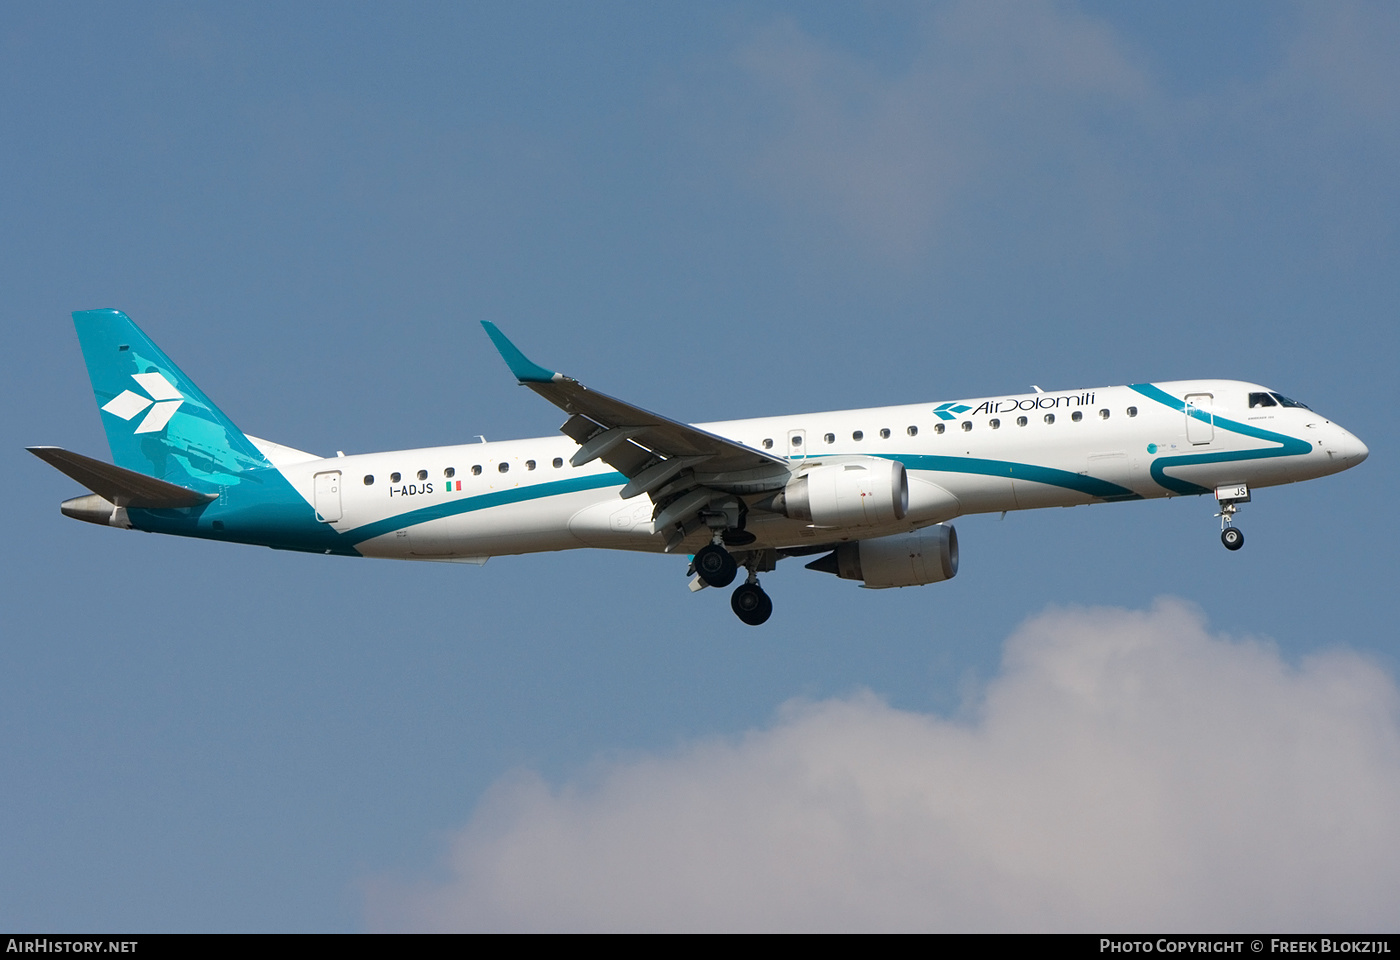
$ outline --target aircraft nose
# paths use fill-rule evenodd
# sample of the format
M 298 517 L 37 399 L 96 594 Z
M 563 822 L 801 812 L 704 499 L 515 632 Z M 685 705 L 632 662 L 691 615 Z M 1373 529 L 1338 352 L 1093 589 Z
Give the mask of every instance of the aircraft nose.
M 1369 454 L 1369 449 L 1364 443 L 1354 436 L 1349 435 L 1352 445 L 1352 450 L 1348 455 L 1346 459 L 1359 463 L 1368 458 Z
M 1349 466 L 1353 466 L 1362 462 L 1369 456 L 1369 448 L 1354 435 L 1342 428 L 1337 427 L 1339 435 L 1336 446 L 1336 456 Z

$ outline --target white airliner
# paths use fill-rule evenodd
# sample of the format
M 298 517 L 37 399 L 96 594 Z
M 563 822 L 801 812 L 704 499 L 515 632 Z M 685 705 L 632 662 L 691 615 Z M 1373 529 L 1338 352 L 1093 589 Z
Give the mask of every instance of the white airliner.
M 950 521 L 958 515 L 1212 493 L 1227 549 L 1244 543 L 1233 515 L 1254 489 L 1334 474 L 1366 460 L 1368 448 L 1348 431 L 1268 387 L 1232 380 L 1193 380 L 1025 394 L 689 425 L 643 410 L 529 361 L 492 323 L 484 327 L 516 379 L 567 413 L 561 436 L 324 458 L 246 435 L 122 312 L 91 309 L 73 315 L 115 465 L 50 446 L 28 449 L 93 492 L 62 503 L 63 514 L 100 525 L 346 556 L 484 563 L 491 556 L 592 547 L 690 555 L 691 588 L 727 587 L 742 566 L 748 573 L 730 603 L 745 624 L 763 624 L 773 609 L 757 578 L 786 557 L 822 556 L 806 566 L 877 589 L 926 584 L 952 578 L 958 570 L 958 540 Z

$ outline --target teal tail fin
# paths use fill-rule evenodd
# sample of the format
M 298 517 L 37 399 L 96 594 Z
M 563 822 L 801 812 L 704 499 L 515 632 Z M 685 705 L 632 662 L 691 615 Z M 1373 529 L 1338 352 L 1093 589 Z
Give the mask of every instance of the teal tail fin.
M 103 309 L 74 312 L 73 317 L 114 462 L 120 467 L 200 491 L 214 492 L 218 488 L 239 484 L 241 474 L 271 465 L 261 452 L 223 412 L 120 310 Z

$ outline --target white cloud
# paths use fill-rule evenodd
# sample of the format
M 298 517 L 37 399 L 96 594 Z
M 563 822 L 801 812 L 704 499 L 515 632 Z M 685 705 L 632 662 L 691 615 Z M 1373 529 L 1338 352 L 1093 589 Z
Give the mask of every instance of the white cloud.
M 1062 3 L 955 1 L 916 7 L 905 48 L 892 53 L 889 36 L 875 54 L 856 41 L 823 38 L 792 19 L 777 19 L 751 35 L 736 54 L 738 95 L 716 126 L 725 156 L 757 191 L 798 222 L 803 241 L 829 237 L 843 252 L 905 267 L 945 263 L 964 249 L 1022 264 L 1029 259 L 1129 262 L 1133 255 L 1204 243 L 1225 230 L 1239 230 L 1254 244 L 1261 230 L 1324 227 L 1329 246 L 1348 256 L 1390 235 L 1394 212 L 1384 198 L 1400 137 L 1399 61 L 1391 53 L 1400 34 L 1400 17 L 1392 6 L 1356 4 L 1304 5 L 1267 19 L 1258 30 L 1275 30 L 1259 71 L 1240 76 L 1210 61 L 1195 66 L 1198 81 L 1183 91 L 1169 81 L 1170 71 L 1191 72 L 1191 51 L 1166 38 L 1135 41 L 1113 21 L 1132 19 L 1125 10 L 1094 17 Z M 1300 208 L 1313 218 L 1302 228 L 1291 220 Z
M 969 213 L 966 193 L 978 192 L 977 217 L 998 219 L 1010 213 L 987 204 L 986 186 L 995 185 L 991 199 L 1012 197 L 1015 221 L 1025 219 L 1024 205 L 1049 210 L 1051 220 L 1120 217 L 1115 205 L 1128 185 L 1120 151 L 1132 148 L 1133 136 L 1155 94 L 1119 37 L 1103 22 L 1048 4 L 1001 4 L 977 2 L 940 5 L 918 24 L 911 59 L 897 70 L 824 43 L 786 19 L 772 24 L 743 48 L 738 59 L 745 78 L 745 107 L 755 118 L 751 162 L 757 181 L 799 209 L 831 218 L 883 255 L 910 256 L 920 251 L 952 219 L 963 222 Z
M 771 726 L 734 740 L 699 742 L 673 754 L 601 764 L 593 778 L 555 788 L 524 772 L 499 782 L 450 845 L 444 879 L 415 886 L 375 883 L 366 902 L 371 926 L 384 929 L 683 930 L 1376 930 L 1393 928 L 1400 896 L 1400 698 L 1393 678 L 1355 653 L 1337 650 L 1289 666 L 1269 643 L 1211 636 L 1194 607 L 1167 599 L 1145 612 L 1105 609 L 1052 610 L 1028 622 L 1007 643 L 1002 670 L 965 720 L 893 709 L 873 695 L 787 704 Z

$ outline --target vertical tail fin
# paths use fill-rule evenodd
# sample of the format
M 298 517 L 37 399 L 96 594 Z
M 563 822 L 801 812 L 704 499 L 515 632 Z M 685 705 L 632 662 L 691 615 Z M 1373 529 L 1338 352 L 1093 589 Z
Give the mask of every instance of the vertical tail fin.
M 113 458 L 118 466 L 200 491 L 238 484 L 242 473 L 270 465 L 264 456 L 217 406 L 120 310 L 103 309 L 74 312 L 73 318 Z

